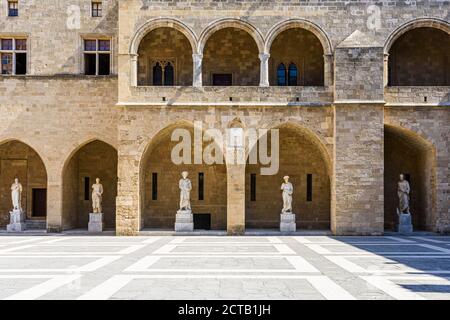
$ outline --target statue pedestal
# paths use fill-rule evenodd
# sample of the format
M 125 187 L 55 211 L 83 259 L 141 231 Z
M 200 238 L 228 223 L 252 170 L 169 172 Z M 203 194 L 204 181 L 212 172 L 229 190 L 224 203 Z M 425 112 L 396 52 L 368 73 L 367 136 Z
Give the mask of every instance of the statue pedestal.
M 281 217 L 280 222 L 280 232 L 296 232 L 296 215 L 292 213 L 283 213 L 279 216 Z
M 26 230 L 25 221 L 25 215 L 21 209 L 17 209 L 10 212 L 10 224 L 7 225 L 7 232 L 22 232 Z
M 90 213 L 89 215 L 88 232 L 96 233 L 100 233 L 103 232 L 104 226 L 103 213 Z
M 398 228 L 398 232 L 404 234 L 411 234 L 413 231 L 413 227 L 412 223 L 411 214 L 405 214 L 401 213 L 403 214 L 399 214 L 399 221 Z
M 191 210 L 179 210 L 176 215 L 175 230 L 177 232 L 190 232 L 194 231 L 194 228 L 193 215 Z

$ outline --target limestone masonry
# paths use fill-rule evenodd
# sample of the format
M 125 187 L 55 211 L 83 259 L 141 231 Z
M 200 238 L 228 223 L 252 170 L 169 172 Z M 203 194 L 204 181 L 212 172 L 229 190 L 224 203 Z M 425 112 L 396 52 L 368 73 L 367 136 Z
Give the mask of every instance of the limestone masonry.
M 229 235 L 241 235 L 250 229 L 279 229 L 282 204 L 280 186 L 285 175 L 294 186 L 293 201 L 297 230 L 329 230 L 336 235 L 380 235 L 397 227 L 397 177 L 402 173 L 411 185 L 411 210 L 414 229 L 447 233 L 450 228 L 450 2 L 429 0 L 406 1 L 280 0 L 166 0 L 28 0 L 0 1 L 0 228 L 5 229 L 10 220 L 12 183 L 17 176 L 23 186 L 22 201 L 27 226 L 60 232 L 71 229 L 87 229 L 92 206 L 91 190 L 97 176 L 104 187 L 102 206 L 105 229 L 115 229 L 118 236 L 138 235 L 141 230 L 173 230 L 179 203 L 178 182 L 182 171 L 187 171 L 192 182 L 191 201 L 195 227 L 201 229 L 226 230 Z M 279 129 L 279 171 L 274 175 L 261 175 L 262 164 L 224 162 L 212 164 L 173 164 L 170 153 L 178 142 L 171 139 L 174 129 L 185 129 L 193 134 L 196 121 L 203 123 L 203 130 L 214 128 L 225 135 L 230 128 Z

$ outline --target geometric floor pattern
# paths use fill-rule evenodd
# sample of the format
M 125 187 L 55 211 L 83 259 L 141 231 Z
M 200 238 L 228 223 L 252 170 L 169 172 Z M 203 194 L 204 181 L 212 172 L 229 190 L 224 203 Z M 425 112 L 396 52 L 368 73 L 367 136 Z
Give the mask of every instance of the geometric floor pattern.
M 91 300 L 108 299 L 233 299 L 268 299 L 340 299 L 409 299 L 413 300 L 436 299 L 450 299 L 450 237 L 436 236 L 401 237 L 328 237 L 324 236 L 260 237 L 224 237 L 218 236 L 164 237 L 52 236 L 6 236 L 0 236 L 0 300 L 69 299 Z

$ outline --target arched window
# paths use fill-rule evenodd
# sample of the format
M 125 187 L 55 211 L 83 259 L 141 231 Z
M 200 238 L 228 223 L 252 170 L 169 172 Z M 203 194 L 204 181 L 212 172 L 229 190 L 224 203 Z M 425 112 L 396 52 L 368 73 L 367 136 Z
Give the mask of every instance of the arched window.
M 282 63 L 278 65 L 277 72 L 277 80 L 278 86 L 285 86 L 287 85 L 286 76 L 286 68 L 284 64 Z
M 164 69 L 164 85 L 167 86 L 173 86 L 174 84 L 174 69 L 173 65 L 169 62 L 168 62 Z
M 156 63 L 153 68 L 153 85 L 156 86 L 160 85 L 159 86 L 163 84 L 162 80 L 163 78 L 162 68 L 160 64 L 161 63 Z
M 289 66 L 288 73 L 288 85 L 291 86 L 297 86 L 298 80 L 297 82 L 298 76 L 298 71 L 296 65 L 293 63 L 292 62 Z

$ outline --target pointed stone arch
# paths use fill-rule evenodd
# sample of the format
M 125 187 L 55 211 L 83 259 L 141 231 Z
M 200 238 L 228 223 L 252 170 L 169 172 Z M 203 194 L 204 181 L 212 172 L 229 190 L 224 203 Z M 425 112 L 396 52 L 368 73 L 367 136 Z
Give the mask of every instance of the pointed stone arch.
M 91 137 L 81 142 L 69 152 L 63 163 L 61 168 L 62 190 L 61 194 L 62 198 L 61 230 L 78 229 L 87 229 L 89 218 L 89 213 L 92 212 L 91 186 L 95 183 L 95 178 L 100 178 L 104 188 L 102 204 L 106 229 L 114 229 L 116 222 L 117 171 L 118 161 L 118 157 L 117 150 L 114 145 L 99 138 Z
M 21 205 L 26 216 L 25 219 L 33 223 L 27 223 L 28 227 L 46 230 L 47 210 L 48 168 L 40 154 L 35 148 L 31 146 L 30 141 L 25 141 L 21 139 L 11 138 L 4 138 L 0 143 L 0 228 L 5 228 L 9 221 L 9 213 L 12 209 L 11 196 L 11 185 L 16 177 L 23 186 L 21 201 Z
M 220 230 L 226 229 L 226 211 L 227 201 L 226 197 L 227 171 L 225 163 L 208 165 L 204 163 L 202 158 L 202 163 L 194 163 L 194 129 L 195 123 L 185 120 L 180 120 L 158 129 L 143 149 L 139 167 L 139 194 L 141 226 L 145 229 L 157 229 L 174 230 L 175 215 L 179 207 L 179 195 L 178 182 L 182 171 L 188 171 L 193 187 L 191 194 L 191 203 L 194 214 L 202 214 L 209 215 L 211 222 L 211 229 Z M 173 163 L 171 155 L 174 146 L 181 142 L 171 140 L 174 129 L 184 129 L 190 135 L 191 143 L 191 164 L 184 163 L 178 164 Z M 200 191 L 200 174 L 204 176 L 204 189 Z M 199 197 L 202 192 L 204 197 Z M 202 142 L 203 148 L 206 142 Z
M 425 136 L 408 128 L 395 124 L 385 124 L 384 131 L 385 163 L 384 168 L 385 230 L 395 230 L 397 221 L 397 216 L 396 209 L 398 204 L 397 191 L 398 176 L 403 173 L 410 182 L 411 190 L 411 197 L 410 206 L 415 230 L 420 230 L 435 231 L 438 219 L 437 213 L 436 202 L 437 183 L 436 176 L 436 148 L 432 142 Z
M 294 186 L 294 210 L 297 215 L 297 229 L 331 230 L 331 187 L 332 161 L 328 149 L 319 137 L 310 129 L 293 121 L 280 120 L 266 124 L 262 128 L 279 130 L 279 170 L 275 175 L 265 176 L 260 174 L 261 165 L 247 163 L 246 170 L 246 228 L 278 229 L 282 203 L 279 190 L 281 185 L 283 176 L 287 175 L 291 177 L 291 182 Z M 272 150 L 267 151 L 273 156 Z M 251 182 L 252 178 L 255 182 Z

